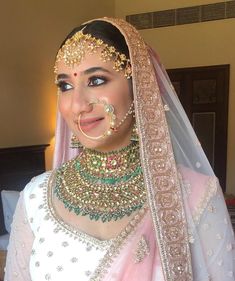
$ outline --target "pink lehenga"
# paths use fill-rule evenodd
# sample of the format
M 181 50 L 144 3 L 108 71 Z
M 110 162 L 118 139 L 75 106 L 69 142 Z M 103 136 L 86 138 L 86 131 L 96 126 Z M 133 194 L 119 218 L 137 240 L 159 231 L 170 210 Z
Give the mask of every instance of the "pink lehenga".
M 147 204 L 134 219 L 139 222 L 133 227 L 127 228 L 112 243 L 92 274 L 89 280 L 146 281 L 225 281 L 234 280 L 235 270 L 235 248 L 234 235 L 222 193 L 218 182 L 171 84 L 168 77 L 157 56 L 151 48 L 147 46 L 135 28 L 123 20 L 119 19 L 102 18 L 101 21 L 106 21 L 117 27 L 125 38 L 129 49 L 132 68 L 132 79 L 136 121 L 139 137 L 141 162 L 148 200 Z M 57 118 L 56 143 L 54 163 L 55 168 L 78 154 L 80 151 L 69 149 L 70 133 L 59 112 Z M 8 252 L 12 254 L 14 249 L 14 235 Z M 6 276 L 12 281 L 8 267 Z M 15 259 L 8 254 L 8 260 Z M 20 268 L 16 268 L 17 273 Z

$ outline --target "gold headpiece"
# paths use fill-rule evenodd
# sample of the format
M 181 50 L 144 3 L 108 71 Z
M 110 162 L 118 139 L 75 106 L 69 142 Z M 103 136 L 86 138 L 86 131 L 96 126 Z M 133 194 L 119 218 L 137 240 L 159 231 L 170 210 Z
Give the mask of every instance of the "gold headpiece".
M 59 61 L 64 60 L 65 64 L 71 67 L 78 65 L 87 53 L 92 54 L 96 53 L 99 48 L 102 49 L 101 53 L 101 57 L 102 61 L 106 62 L 112 60 L 114 61 L 114 65 L 113 69 L 117 71 L 125 70 L 123 71 L 128 80 L 130 78 L 132 73 L 130 61 L 126 56 L 126 55 L 116 51 L 115 47 L 109 45 L 105 43 L 100 39 L 97 39 L 89 34 L 85 34 L 81 31 L 76 32 L 71 38 L 69 38 L 61 48 L 58 53 L 56 58 L 55 67 L 55 73 L 57 73 L 57 65 Z

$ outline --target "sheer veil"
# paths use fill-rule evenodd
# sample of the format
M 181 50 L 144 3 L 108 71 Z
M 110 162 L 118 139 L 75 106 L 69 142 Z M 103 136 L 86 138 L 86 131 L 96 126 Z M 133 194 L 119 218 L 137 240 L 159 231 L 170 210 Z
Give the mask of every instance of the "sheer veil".
M 221 190 L 219 184 L 188 119 L 180 103 L 169 79 L 155 52 L 147 46 L 135 28 L 123 20 L 104 18 L 100 20 L 109 22 L 118 28 L 125 38 L 129 49 L 132 68 L 132 75 L 135 111 L 137 126 L 140 137 L 140 153 L 149 206 L 153 223 L 156 243 L 160 257 L 164 280 L 194 280 L 198 281 L 215 280 L 234 280 L 235 269 L 234 250 L 235 246 L 233 233 Z M 58 167 L 64 162 L 78 154 L 78 150 L 69 148 L 71 134 L 58 111 L 57 119 L 56 140 L 54 159 L 54 168 Z
M 188 224 L 189 240 L 191 252 L 193 280 L 233 280 L 235 271 L 234 234 L 232 229 L 221 189 L 218 181 L 191 125 L 188 118 L 179 101 L 176 93 L 164 68 L 161 64 L 157 55 L 149 46 L 148 49 L 155 72 L 161 95 L 162 100 L 165 107 L 165 113 L 170 134 L 172 146 L 176 163 L 180 172 L 181 184 L 186 215 Z
M 166 106 L 165 105 L 166 115 L 167 121 L 170 132 L 172 145 L 174 150 L 174 154 L 177 162 L 177 164 L 181 164 L 192 169 L 205 174 L 213 176 L 214 173 L 203 150 L 202 149 L 200 143 L 182 106 L 178 99 L 177 95 L 164 68 L 160 63 L 157 55 L 151 47 L 148 47 L 151 58 L 154 68 L 163 102 Z

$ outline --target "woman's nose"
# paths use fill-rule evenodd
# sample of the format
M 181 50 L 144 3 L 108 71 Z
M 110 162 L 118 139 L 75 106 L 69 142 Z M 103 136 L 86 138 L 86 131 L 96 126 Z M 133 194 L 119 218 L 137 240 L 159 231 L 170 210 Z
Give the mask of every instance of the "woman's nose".
M 74 89 L 72 96 L 71 103 L 71 107 L 73 114 L 77 116 L 81 113 L 86 112 L 90 112 L 92 109 L 92 107 L 87 97 L 82 89 Z

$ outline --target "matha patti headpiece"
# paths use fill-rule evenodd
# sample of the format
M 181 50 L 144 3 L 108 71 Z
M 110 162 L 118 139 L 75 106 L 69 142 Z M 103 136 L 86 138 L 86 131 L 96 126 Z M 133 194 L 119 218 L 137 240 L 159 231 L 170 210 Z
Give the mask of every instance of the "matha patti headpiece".
M 70 38 L 64 44 L 59 51 L 56 57 L 55 68 L 55 73 L 57 73 L 57 65 L 62 59 L 67 66 L 73 67 L 81 62 L 85 55 L 86 54 L 92 54 L 96 53 L 100 49 L 102 49 L 101 54 L 101 60 L 105 62 L 113 60 L 114 61 L 114 65 L 113 69 L 117 71 L 123 70 L 125 75 L 128 79 L 131 77 L 132 73 L 130 61 L 126 56 L 126 55 L 119 52 L 112 46 L 110 46 L 101 40 L 94 37 L 89 34 L 85 34 L 81 31 L 79 31 Z

